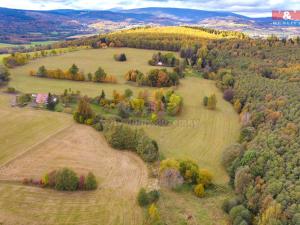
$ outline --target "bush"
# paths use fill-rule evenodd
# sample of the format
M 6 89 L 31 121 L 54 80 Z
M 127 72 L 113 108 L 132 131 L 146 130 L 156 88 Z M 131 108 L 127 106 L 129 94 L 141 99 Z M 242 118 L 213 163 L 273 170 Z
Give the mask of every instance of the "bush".
M 208 97 L 206 96 L 204 96 L 203 101 L 203 105 L 206 107 L 208 104 Z
M 215 110 L 216 108 L 217 101 L 216 96 L 217 95 L 213 94 L 212 95 L 208 97 L 207 106 L 208 109 Z
M 73 116 L 74 120 L 78 122 L 79 123 L 83 123 L 87 120 L 92 118 L 94 114 L 93 110 L 91 108 L 88 97 L 87 96 L 83 96 L 85 97 L 80 98 L 77 110 L 74 114 Z M 89 121 L 92 122 L 93 120 Z
M 20 106 L 24 106 L 28 104 L 31 100 L 31 95 L 29 94 L 24 94 L 20 96 L 18 96 L 17 101 L 17 102 Z
M 89 172 L 85 180 L 85 190 L 93 190 L 97 189 L 98 185 L 96 178 L 93 173 Z
M 179 168 L 179 164 L 178 160 L 172 159 L 166 159 L 160 162 L 160 171 L 162 171 L 166 169 L 170 169 L 170 168 L 178 170 Z
M 169 188 L 174 189 L 179 187 L 184 183 L 184 179 L 178 170 L 173 168 L 166 168 L 161 172 L 160 173 L 160 185 Z
M 104 82 L 107 75 L 105 71 L 100 67 L 99 67 L 95 73 L 94 76 L 93 81 L 96 82 Z
M 93 125 L 94 129 L 96 129 L 98 131 L 103 131 L 103 124 L 101 122 L 97 122 L 97 123 Z
M 90 118 L 86 120 L 85 123 L 85 124 L 90 126 L 93 125 L 94 121 L 92 118 Z
M 199 169 L 198 165 L 194 162 L 190 160 L 184 160 L 180 162 L 179 166 L 179 170 L 181 174 L 186 182 L 192 184 L 196 184 L 199 177 Z
M 145 189 L 143 188 L 141 188 L 138 194 L 137 200 L 138 200 L 139 205 L 143 207 L 149 204 L 149 201 L 147 193 Z
M 155 190 L 153 190 L 147 193 L 145 189 L 143 188 L 141 188 L 138 194 L 138 195 L 137 199 L 140 206 L 143 207 L 158 201 L 160 196 L 160 195 L 159 191 Z
M 207 187 L 212 184 L 213 175 L 207 170 L 205 169 L 200 169 L 199 172 L 199 176 L 197 182 L 197 183 L 202 184 L 203 184 L 204 187 Z
M 75 172 L 67 168 L 65 168 L 60 170 L 56 173 L 55 182 L 55 188 L 56 190 L 65 191 L 73 191 L 77 190 L 78 186 L 78 182 L 79 180 Z
M 231 102 L 233 99 L 234 95 L 234 91 L 231 89 L 226 89 L 224 92 L 223 97 L 226 101 Z
M 144 161 L 148 162 L 152 162 L 158 159 L 159 154 L 158 147 L 155 141 L 146 136 L 144 136 L 139 139 L 138 144 L 136 149 L 138 154 L 139 154 Z
M 149 192 L 148 193 L 148 199 L 150 203 L 153 203 L 158 201 L 160 196 L 160 192 L 157 190 L 153 190 Z
M 204 197 L 205 193 L 205 192 L 203 184 L 199 184 L 195 186 L 194 191 L 195 195 L 200 198 Z
M 127 61 L 127 58 L 125 54 L 123 53 L 119 54 L 115 54 L 114 56 L 114 59 L 117 61 L 124 62 L 122 61 Z
M 13 87 L 8 87 L 6 91 L 8 93 L 13 94 L 17 92 L 15 88 Z M 1 80 L 0 82 L 1 84 Z
M 151 204 L 149 208 L 148 209 L 148 213 L 150 221 L 151 224 L 154 225 L 161 225 L 160 218 L 160 216 L 157 208 L 155 204 Z

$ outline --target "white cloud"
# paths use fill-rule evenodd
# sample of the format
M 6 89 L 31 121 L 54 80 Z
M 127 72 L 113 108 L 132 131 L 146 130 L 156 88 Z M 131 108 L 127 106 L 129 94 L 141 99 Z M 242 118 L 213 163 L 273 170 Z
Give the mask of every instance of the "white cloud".
M 23 9 L 37 9 L 41 10 L 56 9 L 97 9 L 125 8 L 124 9 L 146 7 L 167 7 L 190 8 L 216 11 L 215 10 L 235 12 L 246 15 L 261 15 L 259 16 L 271 15 L 271 10 L 274 9 L 294 9 L 292 10 L 300 9 L 300 5 L 299 0 L 268 0 L 264 1 L 258 0 L 111 0 L 107 1 L 101 0 L 0 0 L 0 7 L 16 8 Z

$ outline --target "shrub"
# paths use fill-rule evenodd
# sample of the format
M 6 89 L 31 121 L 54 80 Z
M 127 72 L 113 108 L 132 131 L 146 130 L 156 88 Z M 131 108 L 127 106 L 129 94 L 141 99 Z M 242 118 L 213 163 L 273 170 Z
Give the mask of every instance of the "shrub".
M 29 94 L 24 94 L 19 96 L 18 95 L 17 102 L 20 106 L 22 106 L 27 105 L 31 100 L 31 95 Z
M 143 207 L 158 201 L 160 196 L 160 195 L 159 191 L 155 190 L 148 192 L 143 188 L 141 188 L 138 194 L 137 199 L 140 206 Z
M 78 187 L 78 182 L 79 180 L 75 172 L 67 168 L 65 168 L 60 170 L 56 173 L 55 182 L 55 189 L 62 191 L 75 191 Z
M 13 87 L 7 87 L 7 88 L 6 92 L 12 94 L 16 93 L 17 92 L 15 88 Z M 1 80 L 0 82 L 1 84 Z
M 160 171 L 162 171 L 166 169 L 170 169 L 169 168 L 178 170 L 179 168 L 179 164 L 178 160 L 172 159 L 166 159 L 160 162 Z
M 136 147 L 137 152 L 141 157 L 144 161 L 148 162 L 152 162 L 158 159 L 159 154 L 157 145 L 153 140 L 146 136 L 142 136 L 139 140 L 138 142 L 137 149 Z
M 132 70 L 128 71 L 125 75 L 125 77 L 126 81 L 130 81 L 137 82 L 137 81 L 142 79 L 144 76 L 144 74 L 138 70 Z
M 197 182 L 197 183 L 202 184 L 203 184 L 204 187 L 207 187 L 212 184 L 213 175 L 207 170 L 205 169 L 200 169 L 199 172 L 199 176 Z
M 198 165 L 194 162 L 190 160 L 184 160 L 180 162 L 179 166 L 179 170 L 184 179 L 187 183 L 196 184 L 199 177 L 199 169 Z
M 28 61 L 28 59 L 26 55 L 21 53 L 14 53 L 9 56 L 3 58 L 3 64 L 9 68 L 12 68 L 18 66 L 25 65 Z
M 149 208 L 148 207 L 148 212 L 151 224 L 152 224 L 156 225 L 160 220 L 160 216 L 157 208 L 155 204 L 151 204 Z
M 105 79 L 107 75 L 105 71 L 100 67 L 99 67 L 95 73 L 94 76 L 93 81 L 96 82 L 101 82 L 105 81 Z
M 184 183 L 184 179 L 180 173 L 177 169 L 171 167 L 169 168 L 165 167 L 160 174 L 159 180 L 160 184 L 161 185 L 168 188 L 174 189 L 180 186 Z
M 138 194 L 137 200 L 138 200 L 139 205 L 143 207 L 149 204 L 149 201 L 147 193 L 145 189 L 143 188 L 141 188 Z
M 204 197 L 205 193 L 205 192 L 203 184 L 199 184 L 195 186 L 194 191 L 195 195 L 200 198 Z
M 88 190 L 93 190 L 97 189 L 98 185 L 96 178 L 93 173 L 89 172 L 85 180 L 85 189 Z
M 208 104 L 208 97 L 206 96 L 204 96 L 203 101 L 203 105 L 206 107 Z
M 115 60 L 118 61 L 122 62 L 127 60 L 127 58 L 125 54 L 123 53 L 119 54 L 115 54 L 114 57 Z
M 49 174 L 45 174 L 43 178 L 42 179 L 42 185 L 45 187 L 49 185 Z
M 160 196 L 160 192 L 157 190 L 153 190 L 149 192 L 148 193 L 148 199 L 150 203 L 153 203 L 158 201 Z
M 90 118 L 85 121 L 86 125 L 90 125 L 89 126 L 93 125 L 94 120 L 91 118 Z
M 234 108 L 237 113 L 240 113 L 242 109 L 242 106 L 240 100 L 236 100 L 234 103 Z
M 208 97 L 207 106 L 207 108 L 212 110 L 216 109 L 217 99 L 216 100 L 216 96 L 217 95 L 213 94 L 212 95 Z
M 93 112 L 90 105 L 89 100 L 87 96 L 83 96 L 85 97 L 80 98 L 77 110 L 74 114 L 73 116 L 74 120 L 80 123 L 83 123 L 88 119 L 92 118 L 94 113 Z
M 103 131 L 103 124 L 100 122 L 98 122 L 92 126 L 98 131 Z
M 224 92 L 223 97 L 226 101 L 231 102 L 233 99 L 234 95 L 234 91 L 231 89 L 226 89 Z

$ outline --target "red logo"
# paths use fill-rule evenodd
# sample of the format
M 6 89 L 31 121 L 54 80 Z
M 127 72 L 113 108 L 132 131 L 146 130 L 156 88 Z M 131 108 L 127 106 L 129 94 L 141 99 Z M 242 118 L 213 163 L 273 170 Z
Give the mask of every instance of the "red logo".
M 295 21 L 296 20 L 300 20 L 300 10 L 273 10 L 272 13 L 272 19 L 275 20 L 291 20 Z

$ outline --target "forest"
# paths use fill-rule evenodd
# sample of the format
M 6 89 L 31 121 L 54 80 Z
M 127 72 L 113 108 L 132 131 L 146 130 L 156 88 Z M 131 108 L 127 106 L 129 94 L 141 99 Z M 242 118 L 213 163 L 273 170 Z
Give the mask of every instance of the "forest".
M 299 152 L 300 146 L 300 101 L 299 68 L 297 63 L 299 59 L 300 39 L 279 39 L 273 36 L 263 40 L 249 38 L 242 36 L 235 38 L 209 40 L 199 39 L 197 35 L 185 34 L 178 32 L 178 34 L 158 33 L 150 29 L 145 29 L 120 32 L 73 42 L 73 44 L 77 45 L 90 43 L 92 47 L 98 47 L 100 43 L 111 47 L 120 46 L 150 49 L 179 51 L 184 63 L 195 70 L 206 79 L 216 80 L 217 85 L 224 93 L 224 98 L 232 103 L 235 109 L 240 115 L 242 126 L 239 143 L 225 149 L 222 159 L 230 177 L 230 183 L 236 192 L 236 197 L 225 201 L 223 207 L 230 217 L 233 224 L 253 224 L 264 225 L 275 224 L 282 225 L 289 224 L 298 225 L 300 220 L 299 194 L 300 158 Z M 293 65 L 292 69 L 289 65 Z

